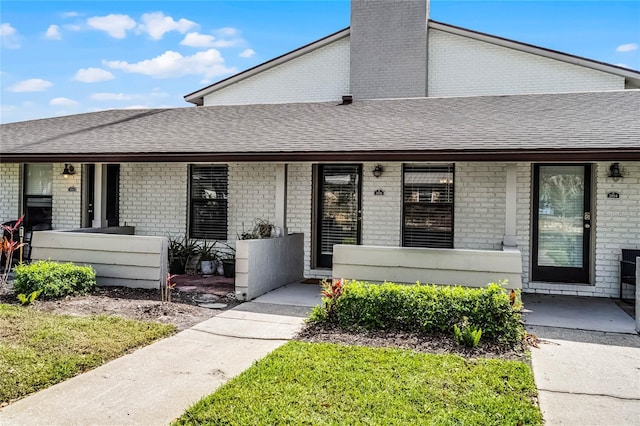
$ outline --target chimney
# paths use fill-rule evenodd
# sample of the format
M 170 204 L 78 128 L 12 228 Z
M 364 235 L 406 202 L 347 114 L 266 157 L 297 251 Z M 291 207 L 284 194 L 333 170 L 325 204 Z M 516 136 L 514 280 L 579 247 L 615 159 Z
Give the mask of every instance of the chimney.
M 367 99 L 417 97 L 427 96 L 427 34 L 428 0 L 351 0 L 350 53 L 350 89 L 354 99 Z

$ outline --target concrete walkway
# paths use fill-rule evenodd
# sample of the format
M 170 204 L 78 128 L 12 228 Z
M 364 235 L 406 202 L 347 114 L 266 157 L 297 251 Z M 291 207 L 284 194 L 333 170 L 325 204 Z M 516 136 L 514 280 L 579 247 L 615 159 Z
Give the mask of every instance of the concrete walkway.
M 526 312 L 525 319 L 527 331 L 541 338 L 540 348 L 531 348 L 533 370 L 539 394 L 539 403 L 547 425 L 640 425 L 640 338 L 633 329 L 634 320 L 610 299 L 591 299 L 575 297 L 523 295 Z
M 0 410 L 0 425 L 165 425 L 182 414 L 185 409 L 252 365 L 254 361 L 260 359 L 293 337 L 300 329 L 310 306 L 276 305 L 277 299 L 271 299 L 268 305 L 254 302 L 242 304 L 238 308 L 224 312 L 176 335 L 131 353 L 95 369 L 18 401 Z M 300 302 L 309 305 L 312 301 L 302 298 Z

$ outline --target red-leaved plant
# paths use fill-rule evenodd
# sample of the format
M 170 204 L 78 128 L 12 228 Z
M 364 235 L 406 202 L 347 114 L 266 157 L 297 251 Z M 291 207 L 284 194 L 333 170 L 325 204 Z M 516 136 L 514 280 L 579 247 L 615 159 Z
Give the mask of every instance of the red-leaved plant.
M 322 282 L 322 291 L 321 293 L 324 298 L 325 306 L 328 314 L 332 314 L 334 310 L 337 299 L 343 294 L 344 288 L 344 283 L 343 279 L 334 279 L 330 282 L 325 279 Z
M 169 273 L 167 273 L 167 277 L 166 282 L 162 287 L 161 285 L 161 300 L 163 303 L 166 302 L 171 302 L 171 291 L 175 286 L 176 284 L 171 281 L 176 275 L 172 275 Z
M 8 281 L 8 276 L 11 269 L 13 258 L 13 254 L 26 244 L 13 240 L 13 235 L 20 227 L 24 217 L 24 215 L 18 219 L 14 225 L 2 225 L 3 234 L 7 232 L 10 236 L 9 240 L 8 238 L 3 236 L 1 247 L 1 252 L 5 257 L 4 271 L 0 277 L 0 288 L 5 286 Z

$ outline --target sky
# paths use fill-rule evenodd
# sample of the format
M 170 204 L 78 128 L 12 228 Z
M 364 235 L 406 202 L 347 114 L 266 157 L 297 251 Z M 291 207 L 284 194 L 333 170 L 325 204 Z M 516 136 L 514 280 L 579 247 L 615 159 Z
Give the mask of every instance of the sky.
M 182 97 L 187 94 L 349 26 L 350 5 L 348 0 L 317 1 L 28 1 L 1 0 L 0 5 L 0 122 L 4 123 L 118 108 L 146 108 L 191 107 Z M 431 0 L 430 16 L 433 20 L 633 69 L 640 70 L 640 0 L 614 1 L 483 1 Z

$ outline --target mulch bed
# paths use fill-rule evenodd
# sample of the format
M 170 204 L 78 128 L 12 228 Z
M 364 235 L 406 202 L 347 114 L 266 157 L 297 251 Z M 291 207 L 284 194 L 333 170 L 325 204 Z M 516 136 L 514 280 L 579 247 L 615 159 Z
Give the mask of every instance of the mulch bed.
M 480 342 L 478 347 L 471 349 L 458 345 L 452 337 L 443 334 L 421 335 L 402 331 L 386 330 L 382 331 L 362 330 L 347 330 L 331 325 L 310 323 L 297 336 L 298 340 L 309 342 L 323 342 L 362 346 L 409 349 L 420 352 L 439 354 L 456 354 L 468 358 L 495 358 L 524 361 L 528 361 L 525 347 L 515 348 L 510 348 L 490 342 Z M 530 344 L 536 345 L 534 339 L 529 338 Z

